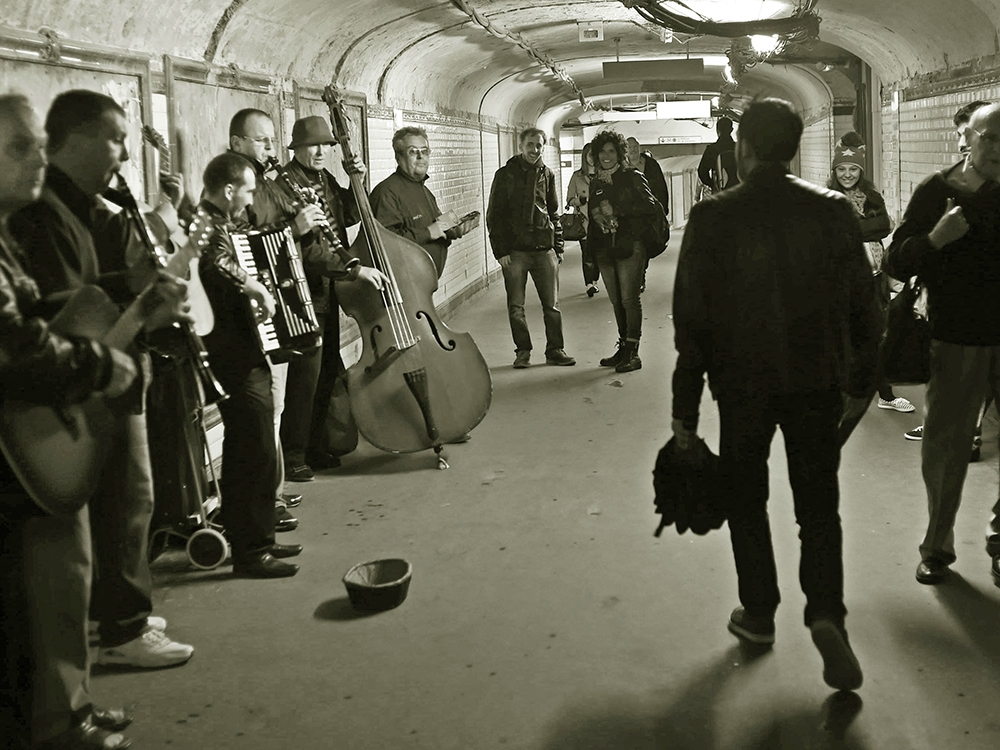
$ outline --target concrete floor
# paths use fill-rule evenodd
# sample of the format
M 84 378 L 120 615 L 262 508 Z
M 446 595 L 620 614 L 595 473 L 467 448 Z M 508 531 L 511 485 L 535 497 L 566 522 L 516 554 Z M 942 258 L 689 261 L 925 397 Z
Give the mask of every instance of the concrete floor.
M 597 365 L 616 339 L 608 296 L 585 297 L 575 242 L 563 267 L 562 302 L 568 352 L 579 360 L 573 369 L 545 366 L 538 300 L 529 294 L 528 316 L 538 346 L 532 368 L 514 372 L 502 282 L 470 301 L 449 323 L 472 333 L 493 371 L 493 408 L 468 444 L 452 447 L 450 471 L 436 471 L 432 454 L 390 456 L 364 445 L 338 469 L 302 486 L 301 527 L 280 540 L 305 544 L 298 577 L 276 581 L 236 580 L 228 567 L 202 573 L 188 568 L 182 553 L 169 552 L 155 562 L 155 612 L 169 619 L 169 634 L 197 648 L 189 665 L 155 672 L 94 672 L 93 692 L 100 705 L 131 705 L 137 720 L 129 733 L 138 748 L 332 748 L 352 750 L 522 748 L 534 750 L 641 749 L 711 750 L 837 748 L 877 750 L 982 749 L 1000 747 L 1000 591 L 991 582 L 981 534 L 997 490 L 997 447 L 988 439 L 982 463 L 971 465 L 957 531 L 960 558 L 949 584 L 923 587 L 913 579 L 926 511 L 917 444 L 903 439 L 903 432 L 921 423 L 922 388 L 899 388 L 919 409 L 914 415 L 871 409 L 846 448 L 841 469 L 849 631 L 867 677 L 856 697 L 831 692 L 821 680 L 821 663 L 800 620 L 804 601 L 796 580 L 798 546 L 779 435 L 773 447 L 771 511 L 784 603 L 777 614 L 777 646 L 764 656 L 742 653 L 724 625 L 738 601 L 727 530 L 679 537 L 671 527 L 657 541 L 650 474 L 657 451 L 669 436 L 669 380 L 674 360 L 669 302 L 680 232 L 649 272 L 641 371 L 620 376 Z M 408 600 L 394 611 L 359 618 L 349 606 L 340 577 L 355 562 L 402 555 L 415 567 Z M 705 401 L 702 433 L 717 448 L 718 420 L 713 403 Z

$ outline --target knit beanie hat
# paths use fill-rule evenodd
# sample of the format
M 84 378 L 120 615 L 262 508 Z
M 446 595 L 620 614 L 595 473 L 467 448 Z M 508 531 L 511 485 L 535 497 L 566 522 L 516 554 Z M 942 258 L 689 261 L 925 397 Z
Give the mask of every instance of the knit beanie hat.
M 831 170 L 842 164 L 850 164 L 859 167 L 863 172 L 865 169 L 865 156 L 866 152 L 865 147 L 859 135 L 852 131 L 843 135 L 836 145 L 834 151 L 834 155 Z

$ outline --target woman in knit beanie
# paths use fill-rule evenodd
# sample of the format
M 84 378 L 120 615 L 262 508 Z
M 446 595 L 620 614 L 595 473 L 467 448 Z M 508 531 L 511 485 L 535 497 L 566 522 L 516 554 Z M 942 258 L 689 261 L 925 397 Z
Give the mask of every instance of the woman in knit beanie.
M 892 222 L 887 212 L 884 200 L 870 179 L 865 176 L 865 146 L 859 135 L 853 131 L 845 134 L 835 146 L 831 175 L 826 187 L 845 194 L 855 206 L 861 226 L 862 236 L 875 278 L 877 297 L 884 317 L 887 311 L 892 281 L 881 269 L 884 252 L 881 239 L 889 235 L 892 229 Z M 881 361 L 876 374 L 879 396 L 878 407 L 906 413 L 914 411 L 915 407 L 905 398 L 895 397 L 891 386 L 885 378 Z

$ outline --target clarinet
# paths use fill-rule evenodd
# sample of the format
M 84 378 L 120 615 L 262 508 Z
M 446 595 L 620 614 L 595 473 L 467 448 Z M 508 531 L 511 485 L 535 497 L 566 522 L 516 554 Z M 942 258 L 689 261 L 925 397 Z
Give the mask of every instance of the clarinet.
M 291 190 L 300 205 L 318 205 L 320 209 L 327 218 L 327 222 L 315 228 L 319 230 L 328 242 L 333 251 L 339 255 L 348 269 L 359 263 L 358 259 L 351 255 L 349 251 L 345 248 L 340 238 L 330 224 L 329 219 L 331 215 L 328 204 L 322 194 L 312 188 L 306 188 L 299 185 L 285 172 L 279 171 L 276 176 Z

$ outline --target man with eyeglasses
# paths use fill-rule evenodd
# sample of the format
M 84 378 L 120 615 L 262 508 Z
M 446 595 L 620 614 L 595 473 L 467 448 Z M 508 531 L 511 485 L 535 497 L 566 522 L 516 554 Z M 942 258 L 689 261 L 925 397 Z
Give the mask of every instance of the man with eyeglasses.
M 922 469 L 928 500 L 929 518 L 926 534 L 919 548 L 921 559 L 915 577 L 922 584 L 936 584 L 945 580 L 956 557 L 954 527 L 969 460 L 969 451 L 986 387 L 1000 388 L 1000 320 L 994 307 L 1000 295 L 1000 255 L 996 251 L 1000 221 L 1000 105 L 993 104 L 975 110 L 964 134 L 970 149 L 966 159 L 924 180 L 915 190 L 886 255 L 883 268 L 895 278 L 919 277 L 927 287 L 931 336 L 930 369 L 922 444 Z M 1000 585 L 1000 502 L 993 506 L 993 517 L 987 532 L 986 549 L 992 560 L 991 572 L 995 584 Z
M 431 151 L 424 128 L 410 126 L 398 129 L 391 139 L 397 165 L 396 171 L 373 189 L 370 200 L 377 220 L 389 230 L 414 242 L 424 248 L 434 261 L 438 278 L 442 275 L 451 241 L 464 236 L 459 219 L 453 211 L 445 213 L 439 209 L 435 196 L 426 186 Z

